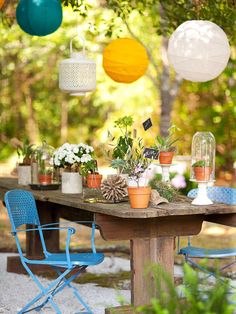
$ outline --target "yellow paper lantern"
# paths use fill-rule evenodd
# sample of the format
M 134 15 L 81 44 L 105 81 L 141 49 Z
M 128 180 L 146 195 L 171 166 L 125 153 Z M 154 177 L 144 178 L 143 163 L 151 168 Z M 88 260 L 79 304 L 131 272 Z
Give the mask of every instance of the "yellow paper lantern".
M 147 53 L 145 48 L 137 41 L 133 39 L 127 38 L 120 38 L 113 41 L 104 49 L 103 56 L 103 66 L 105 71 L 107 75 L 117 82 L 124 83 L 130 83 L 135 81 L 145 74 L 148 66 L 149 61 Z
M 6 0 L 0 0 L 0 9 L 2 9 L 4 5 L 5 1 Z

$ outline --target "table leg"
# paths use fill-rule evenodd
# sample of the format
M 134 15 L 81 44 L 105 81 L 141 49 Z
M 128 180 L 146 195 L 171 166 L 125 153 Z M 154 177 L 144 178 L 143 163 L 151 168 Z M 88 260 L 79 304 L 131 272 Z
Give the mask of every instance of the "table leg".
M 131 301 L 134 306 L 137 306 L 145 304 L 150 304 L 150 298 L 157 296 L 158 291 L 153 280 L 153 275 L 145 276 L 145 270 L 150 264 L 155 263 L 160 265 L 166 273 L 167 272 L 173 279 L 174 258 L 174 254 L 173 250 L 174 246 L 174 237 L 157 237 L 155 238 L 143 238 L 145 239 L 136 238 L 131 240 L 131 269 L 132 273 L 131 286 Z

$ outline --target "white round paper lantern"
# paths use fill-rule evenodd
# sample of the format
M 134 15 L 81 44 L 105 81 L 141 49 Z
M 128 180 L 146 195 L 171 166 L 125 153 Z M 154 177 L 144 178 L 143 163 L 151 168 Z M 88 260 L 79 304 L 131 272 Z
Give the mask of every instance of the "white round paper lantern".
M 83 96 L 86 92 L 90 92 L 96 88 L 96 65 L 95 61 L 87 58 L 85 52 L 85 43 L 83 39 L 83 53 L 77 53 L 73 52 L 72 47 L 72 43 L 73 37 L 70 42 L 70 58 L 61 61 L 59 65 L 59 88 L 63 91 L 73 96 Z
M 185 79 L 195 82 L 205 82 L 213 79 L 220 75 L 227 65 L 230 55 L 230 46 L 226 35 L 222 29 L 217 25 L 209 21 L 199 20 L 193 20 L 191 21 L 187 21 L 180 25 L 174 32 L 169 39 L 168 52 L 169 61 L 173 66 L 176 72 Z

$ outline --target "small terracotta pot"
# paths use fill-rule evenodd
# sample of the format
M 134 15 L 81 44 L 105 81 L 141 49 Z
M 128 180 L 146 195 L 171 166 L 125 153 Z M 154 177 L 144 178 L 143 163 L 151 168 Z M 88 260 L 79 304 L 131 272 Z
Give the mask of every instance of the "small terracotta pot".
M 87 187 L 90 188 L 100 188 L 102 179 L 103 176 L 99 174 L 89 174 L 87 177 Z
M 198 181 L 207 181 L 211 178 L 210 177 L 212 171 L 212 168 L 210 167 L 194 167 L 194 171 L 195 179 Z
M 174 157 L 174 152 L 160 152 L 159 159 L 160 164 L 170 164 L 172 163 L 173 155 Z
M 140 209 L 146 208 L 148 207 L 151 193 L 151 187 L 147 186 L 149 187 L 128 187 L 128 192 L 131 208 Z
M 51 184 L 52 182 L 52 178 L 51 174 L 39 174 L 38 176 L 38 180 L 40 184 L 44 185 Z

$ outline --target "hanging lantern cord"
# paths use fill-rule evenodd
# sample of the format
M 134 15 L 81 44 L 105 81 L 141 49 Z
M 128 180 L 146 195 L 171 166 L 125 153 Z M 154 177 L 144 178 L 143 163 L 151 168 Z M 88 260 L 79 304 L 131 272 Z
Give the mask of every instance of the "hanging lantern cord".
M 75 37 L 74 35 L 70 41 L 70 53 L 73 53 L 73 49 L 72 44 L 73 39 L 78 36 L 79 38 L 83 43 L 83 54 L 85 57 L 85 41 L 84 37 L 79 35 L 80 34 L 76 34 Z

